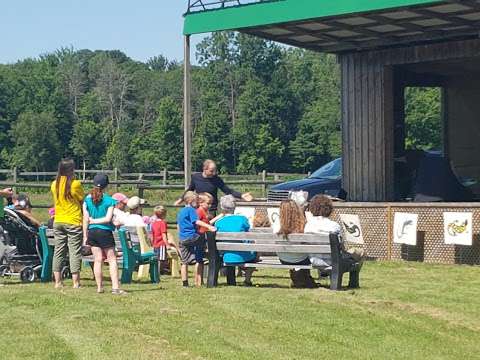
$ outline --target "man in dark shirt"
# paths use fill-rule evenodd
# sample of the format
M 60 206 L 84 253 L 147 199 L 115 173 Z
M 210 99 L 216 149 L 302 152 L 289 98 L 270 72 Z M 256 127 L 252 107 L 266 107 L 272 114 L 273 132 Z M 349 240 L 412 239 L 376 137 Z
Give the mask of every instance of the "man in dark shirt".
M 252 195 L 248 193 L 241 194 L 228 187 L 224 182 L 217 174 L 217 168 L 215 162 L 211 160 L 205 160 L 203 164 L 203 172 L 194 174 L 192 176 L 190 184 L 186 191 L 194 191 L 197 193 L 207 192 L 213 196 L 213 201 L 210 210 L 211 213 L 216 213 L 218 202 L 218 188 L 226 195 L 232 195 L 236 198 L 240 198 L 246 201 L 252 201 L 253 199 Z M 182 197 L 175 202 L 175 205 L 180 205 L 182 201 Z

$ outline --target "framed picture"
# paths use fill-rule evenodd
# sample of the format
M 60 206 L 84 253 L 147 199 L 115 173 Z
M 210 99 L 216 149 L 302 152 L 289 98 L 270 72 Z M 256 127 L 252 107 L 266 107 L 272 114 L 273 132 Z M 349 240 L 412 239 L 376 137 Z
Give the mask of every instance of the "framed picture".
M 271 226 L 272 227 L 274 232 L 278 232 L 280 229 L 280 209 L 278 208 L 267 208 L 268 219 L 269 219 Z
M 448 244 L 464 245 L 471 246 L 473 238 L 472 229 L 472 213 L 462 212 L 446 212 L 443 214 L 444 220 L 444 235 L 445 243 Z
M 396 212 L 394 217 L 393 236 L 393 242 L 399 244 L 405 244 L 415 246 L 417 243 L 417 230 L 418 214 Z
M 253 228 L 253 224 L 255 213 L 255 209 L 254 207 L 240 206 L 235 208 L 235 214 L 239 214 L 245 216 L 248 220 L 251 228 L 252 226 Z
M 358 215 L 348 214 L 340 214 L 340 217 L 345 237 L 345 241 L 352 243 L 359 244 L 364 244 L 363 234 L 360 222 L 360 219 Z

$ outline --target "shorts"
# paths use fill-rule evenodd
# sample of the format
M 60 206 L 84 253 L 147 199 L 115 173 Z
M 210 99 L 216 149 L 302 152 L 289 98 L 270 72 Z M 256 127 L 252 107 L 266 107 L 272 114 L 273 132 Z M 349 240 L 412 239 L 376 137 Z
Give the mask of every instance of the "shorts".
M 166 246 L 162 246 L 154 248 L 154 253 L 159 261 L 163 261 L 167 260 L 167 251 Z
M 93 247 L 98 247 L 102 249 L 115 248 L 115 242 L 112 231 L 101 229 L 88 229 L 88 235 L 87 244 Z
M 192 265 L 196 263 L 204 263 L 205 245 L 205 238 L 203 235 L 198 237 L 197 241 L 196 241 L 191 246 L 191 239 L 187 239 L 187 246 L 184 241 L 180 241 L 179 247 L 180 251 L 180 257 L 182 265 Z

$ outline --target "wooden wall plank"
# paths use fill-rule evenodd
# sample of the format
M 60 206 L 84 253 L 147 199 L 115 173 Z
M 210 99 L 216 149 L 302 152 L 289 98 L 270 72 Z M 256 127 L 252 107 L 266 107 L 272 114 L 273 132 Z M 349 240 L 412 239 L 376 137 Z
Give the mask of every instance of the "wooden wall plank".
M 399 117 L 403 116 L 399 108 L 403 102 L 399 97 L 402 93 L 399 82 L 403 79 L 394 77 L 396 66 L 401 65 L 480 56 L 480 40 L 466 40 L 375 51 L 344 54 L 339 55 L 342 77 L 342 111 L 343 185 L 351 201 L 390 201 L 394 199 L 394 127 Z

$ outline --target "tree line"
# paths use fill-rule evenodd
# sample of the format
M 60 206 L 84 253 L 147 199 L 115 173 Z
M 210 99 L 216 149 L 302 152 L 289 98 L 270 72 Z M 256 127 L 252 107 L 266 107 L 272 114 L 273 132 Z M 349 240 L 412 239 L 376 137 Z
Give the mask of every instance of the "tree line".
M 18 167 L 27 170 L 42 171 L 53 170 L 60 158 L 68 156 L 90 168 L 117 168 L 123 171 L 156 171 L 160 169 L 178 170 L 183 168 L 183 138 L 182 125 L 183 65 L 160 55 L 143 62 L 135 61 L 120 51 L 94 51 L 63 48 L 54 52 L 9 64 L 0 65 L 0 167 Z M 204 39 L 196 48 L 197 65 L 192 68 L 193 166 L 197 169 L 204 158 L 214 158 L 222 171 L 233 173 L 250 173 L 262 170 L 289 172 L 314 170 L 324 163 L 341 155 L 340 104 L 340 78 L 335 56 L 284 47 L 252 36 L 230 32 L 218 32 Z M 437 147 L 440 140 L 438 92 L 431 89 L 415 89 L 407 93 L 407 144 L 417 147 Z

